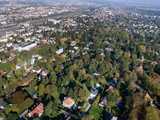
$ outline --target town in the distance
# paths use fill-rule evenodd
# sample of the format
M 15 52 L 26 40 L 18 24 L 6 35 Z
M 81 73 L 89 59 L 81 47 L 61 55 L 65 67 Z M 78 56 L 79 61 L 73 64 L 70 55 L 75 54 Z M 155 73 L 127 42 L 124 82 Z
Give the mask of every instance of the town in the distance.
M 0 0 L 0 120 L 160 120 L 160 9 L 141 6 L 127 6 L 110 4 L 106 5 L 70 5 L 60 4 L 54 5 L 23 3 L 15 4 L 14 0 L 11 2 Z

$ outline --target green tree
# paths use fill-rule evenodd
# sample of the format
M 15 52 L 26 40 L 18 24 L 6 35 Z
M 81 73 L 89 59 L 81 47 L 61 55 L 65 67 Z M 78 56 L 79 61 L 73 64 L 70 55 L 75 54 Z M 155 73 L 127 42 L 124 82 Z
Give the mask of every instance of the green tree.
M 147 107 L 146 109 L 146 113 L 145 120 L 160 120 L 160 111 L 154 107 Z
M 7 116 L 6 120 L 17 120 L 18 118 L 18 114 L 13 112 L 10 112 Z
M 154 69 L 154 71 L 160 75 L 160 64 L 157 64 Z
M 91 108 L 90 115 L 92 120 L 103 120 L 102 115 L 103 109 L 101 107 L 94 105 L 93 104 L 92 110 Z
M 59 115 L 61 111 L 60 111 L 58 107 L 58 103 L 57 103 L 54 101 L 50 101 L 46 107 L 45 109 L 45 113 L 44 114 L 49 117 L 52 118 L 53 118 Z

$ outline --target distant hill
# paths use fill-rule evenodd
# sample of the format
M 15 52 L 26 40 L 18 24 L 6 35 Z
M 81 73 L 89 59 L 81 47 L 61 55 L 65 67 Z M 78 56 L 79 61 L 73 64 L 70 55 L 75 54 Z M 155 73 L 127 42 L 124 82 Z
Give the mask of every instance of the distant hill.
M 6 1 L 2 0 L 4 1 L 0 0 L 0 5 L 10 4 L 8 3 L 10 2 Z

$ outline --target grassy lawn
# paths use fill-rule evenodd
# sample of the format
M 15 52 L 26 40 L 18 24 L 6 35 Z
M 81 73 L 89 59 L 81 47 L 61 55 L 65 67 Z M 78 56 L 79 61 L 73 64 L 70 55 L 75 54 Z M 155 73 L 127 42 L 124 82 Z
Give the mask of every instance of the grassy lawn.
M 9 63 L 0 63 L 0 69 L 1 69 L 7 72 L 11 70 L 11 64 Z

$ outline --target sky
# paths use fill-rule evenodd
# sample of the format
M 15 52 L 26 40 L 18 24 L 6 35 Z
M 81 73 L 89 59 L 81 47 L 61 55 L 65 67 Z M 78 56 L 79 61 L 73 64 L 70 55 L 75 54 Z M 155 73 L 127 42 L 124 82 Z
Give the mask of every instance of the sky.
M 135 5 L 141 5 L 154 6 L 160 6 L 160 0 L 109 0 L 112 1 L 126 4 Z
M 157 6 L 159 6 L 160 8 L 160 0 L 14 0 L 17 1 L 23 1 L 27 2 L 25 1 L 39 2 L 57 4 L 55 3 L 62 4 L 83 4 L 94 5 L 99 4 L 104 5 L 112 2 L 113 3 L 118 3 L 122 5 L 132 5 L 141 6 L 143 5 L 152 7 Z M 14 1 L 12 0 L 0 0 L 1 1 Z
M 153 6 L 159 6 L 160 8 L 160 0 L 39 0 L 42 1 L 49 1 L 56 2 L 58 1 L 59 3 L 74 4 L 107 4 L 109 2 L 114 2 L 119 3 L 123 5 L 123 4 L 126 5 L 135 5 L 142 6 L 140 5 Z M 36 0 L 32 0 L 34 1 Z

